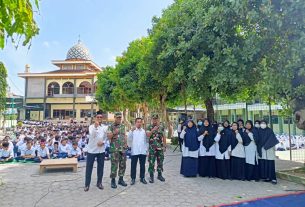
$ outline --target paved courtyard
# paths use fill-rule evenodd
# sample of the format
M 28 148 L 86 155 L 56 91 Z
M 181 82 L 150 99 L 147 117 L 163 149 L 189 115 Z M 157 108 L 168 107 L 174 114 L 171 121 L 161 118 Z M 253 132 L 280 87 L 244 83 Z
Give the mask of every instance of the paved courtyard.
M 60 207 L 64 206 L 68 207 L 83 206 L 89 207 L 104 206 L 131 206 L 135 207 L 144 206 L 192 206 L 197 207 L 210 206 L 241 201 L 256 198 L 305 190 L 304 186 L 296 184 L 283 180 L 279 180 L 277 185 L 261 182 L 235 181 L 204 178 L 199 177 L 195 178 L 184 178 L 179 174 L 180 162 L 180 153 L 173 153 L 169 149 L 166 154 L 164 167 L 165 169 L 164 176 L 167 182 L 163 183 L 157 180 L 154 184 L 143 185 L 137 180 L 136 185 L 125 187 L 120 186 L 114 190 L 110 188 L 110 161 L 105 161 L 104 185 L 105 189 L 101 191 L 95 187 L 96 179 L 95 168 L 92 178 L 92 184 L 89 192 L 83 192 L 85 168 L 85 163 L 80 163 L 77 174 L 70 171 L 48 171 L 44 175 L 39 175 L 39 168 L 38 164 L 18 164 L 0 165 L 0 176 L 2 176 L 3 184 L 0 188 L 0 207 L 12 206 L 21 207 L 39 206 L 44 207 Z M 277 169 L 284 169 L 294 167 L 302 164 L 285 161 L 277 161 Z M 130 183 L 130 160 L 128 160 L 127 169 L 125 179 Z

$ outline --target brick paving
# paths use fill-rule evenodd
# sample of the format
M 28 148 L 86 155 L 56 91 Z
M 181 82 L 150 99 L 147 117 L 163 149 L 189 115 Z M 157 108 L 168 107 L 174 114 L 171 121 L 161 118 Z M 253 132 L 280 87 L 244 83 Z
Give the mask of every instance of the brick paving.
M 72 171 L 48 171 L 45 174 L 39 175 L 39 168 L 38 164 L 16 164 L 0 165 L 0 174 L 3 179 L 3 183 L 0 187 L 0 207 L 15 207 L 30 207 L 34 206 L 45 207 L 69 207 L 84 206 L 88 207 L 105 206 L 132 206 L 136 207 L 143 206 L 147 207 L 152 206 L 170 207 L 175 206 L 192 206 L 197 207 L 210 206 L 227 203 L 237 202 L 261 197 L 305 190 L 304 186 L 283 180 L 279 180 L 277 185 L 261 182 L 235 181 L 204 178 L 199 177 L 195 178 L 185 178 L 179 174 L 181 157 L 180 153 L 173 153 L 169 149 L 165 156 L 164 175 L 167 182 L 163 183 L 156 179 L 156 183 L 144 185 L 137 180 L 136 185 L 125 187 L 120 186 L 116 189 L 111 189 L 109 176 L 110 172 L 110 162 L 105 160 L 104 178 L 103 182 L 105 189 L 101 191 L 95 187 L 96 179 L 96 167 L 93 172 L 91 187 L 89 192 L 83 192 L 85 169 L 85 162 L 80 162 L 77 173 L 72 173 Z M 287 161 L 277 161 L 277 169 L 285 169 L 303 165 L 300 163 L 295 163 Z M 130 184 L 130 160 L 128 161 L 125 179 Z M 148 176 L 146 172 L 147 180 Z

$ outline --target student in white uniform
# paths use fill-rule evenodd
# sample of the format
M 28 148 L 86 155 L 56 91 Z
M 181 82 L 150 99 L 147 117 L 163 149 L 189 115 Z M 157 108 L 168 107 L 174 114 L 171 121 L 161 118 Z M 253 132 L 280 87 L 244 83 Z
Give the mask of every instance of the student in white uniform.
M 49 149 L 50 148 L 46 147 L 46 141 L 45 139 L 41 139 L 40 141 L 40 145 L 37 150 L 37 156 L 34 161 L 36 162 L 40 162 L 45 159 L 50 159 L 50 156 Z
M 231 149 L 231 179 L 244 180 L 245 180 L 245 152 L 243 140 L 241 134 L 240 135 L 241 130 L 239 130 L 239 126 L 237 122 L 233 122 L 232 125 L 232 130 Z
M 30 141 L 29 140 L 26 144 L 26 148 L 21 151 L 21 156 L 16 158 L 17 161 L 23 160 L 26 161 L 34 161 L 35 156 L 36 158 L 35 153 L 35 149 L 32 145 L 32 142 Z
M 210 123 L 209 119 L 204 119 L 203 122 L 203 126 L 199 128 L 199 135 L 198 139 L 200 142 L 199 157 L 199 161 L 198 172 L 200 176 L 205 177 L 216 177 L 216 164 L 215 160 L 216 150 L 215 140 L 214 140 L 216 135 L 215 130 Z
M 108 129 L 106 125 L 102 124 L 103 118 L 102 112 L 98 111 L 96 115 L 96 118 L 94 124 L 90 125 L 89 130 L 89 141 L 87 147 L 87 152 L 86 171 L 85 186 L 84 190 L 85 192 L 89 190 L 91 179 L 92 172 L 95 159 L 97 160 L 97 187 L 102 190 L 104 189 L 102 182 L 104 168 L 105 150 L 105 143 L 107 139 L 107 129 Z
M 65 138 L 63 139 L 62 139 L 60 144 L 59 147 L 59 151 L 58 158 L 67 158 L 68 156 L 68 155 L 70 148 L 68 144 L 67 143 L 67 139 Z
M 197 130 L 197 128 L 192 119 L 187 122 L 187 126 L 184 126 L 180 136 L 183 139 L 182 154 L 181 164 L 180 173 L 181 174 L 186 177 L 196 177 L 198 173 L 198 154 L 199 146 L 200 142 L 198 140 L 199 134 Z
M 2 145 L 2 149 L 0 151 L 0 162 L 12 162 L 14 159 L 14 154 L 13 149 L 10 149 L 9 146 L 9 142 L 3 142 Z
M 276 137 L 272 129 L 267 126 L 267 121 L 263 120 L 262 119 L 260 126 L 260 128 L 258 134 L 259 136 L 257 144 L 258 148 L 257 148 L 259 156 L 258 159 L 259 157 L 260 178 L 268 182 L 272 182 L 273 184 L 277 184 L 277 181 L 275 171 L 275 147 L 279 142 Z
M 5 136 L 5 139 L 4 137 L 3 142 L 8 142 L 9 144 L 9 149 L 14 149 L 14 145 L 12 141 L 10 140 L 10 136 Z
M 216 157 L 215 155 L 216 161 L 216 174 L 218 178 L 225 179 L 229 179 L 230 177 L 230 156 L 229 154 L 231 150 L 230 141 L 232 134 L 231 136 L 232 133 L 230 129 L 229 122 L 226 123 L 228 124 L 219 124 L 218 127 L 217 134 L 214 140 L 215 140 L 216 144 L 215 143 L 216 149 Z
M 135 127 L 134 127 L 129 131 L 128 136 L 128 144 L 131 148 L 131 185 L 135 184 L 136 175 L 137 163 L 139 159 L 140 167 L 140 182 L 147 185 L 147 181 L 145 179 L 145 166 L 146 158 L 148 150 L 148 138 L 146 137 L 146 133 L 144 129 L 142 127 L 143 122 L 142 118 L 136 118 L 135 121 Z
M 251 120 L 247 120 L 249 121 L 246 121 L 246 129 L 243 133 L 242 135 L 244 140 L 251 140 L 247 143 L 244 143 L 245 147 L 246 165 L 245 163 L 245 177 L 247 181 L 253 180 L 258 181 L 259 179 L 258 156 L 257 158 L 257 147 L 255 141 L 257 138 L 258 133 L 255 131 L 258 131 L 254 128 L 253 123 Z
M 78 161 L 80 161 L 81 157 L 81 153 L 82 153 L 80 148 L 78 146 L 78 141 L 77 143 L 76 141 L 72 143 L 72 147 L 70 151 L 69 152 L 68 157 L 71 158 L 77 158 Z

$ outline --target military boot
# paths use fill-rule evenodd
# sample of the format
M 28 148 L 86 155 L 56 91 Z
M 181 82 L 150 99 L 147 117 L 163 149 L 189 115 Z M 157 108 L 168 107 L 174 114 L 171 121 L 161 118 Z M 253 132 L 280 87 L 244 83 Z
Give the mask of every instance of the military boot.
M 118 183 L 120 185 L 126 187 L 127 185 L 123 179 L 123 177 L 120 177 Z
M 111 187 L 113 188 L 117 188 L 116 182 L 115 178 L 112 178 L 111 181 Z
M 150 177 L 149 181 L 150 183 L 154 183 L 154 173 L 150 173 Z
M 158 172 L 158 177 L 157 177 L 160 181 L 165 182 L 165 178 L 163 177 L 161 172 Z

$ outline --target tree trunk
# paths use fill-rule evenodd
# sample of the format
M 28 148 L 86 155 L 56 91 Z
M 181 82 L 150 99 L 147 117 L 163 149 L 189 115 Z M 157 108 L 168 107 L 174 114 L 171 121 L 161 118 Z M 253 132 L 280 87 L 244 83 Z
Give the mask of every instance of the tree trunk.
M 207 112 L 207 117 L 212 123 L 214 120 L 214 112 L 213 103 L 211 98 L 209 98 L 204 101 Z
M 149 111 L 147 102 L 144 102 L 143 105 L 143 117 L 144 123 L 145 129 L 148 121 L 148 111 Z
M 129 111 L 127 108 L 123 110 L 123 122 L 127 128 L 128 129 L 132 128 L 131 127 L 131 124 L 128 120 L 128 115 Z

